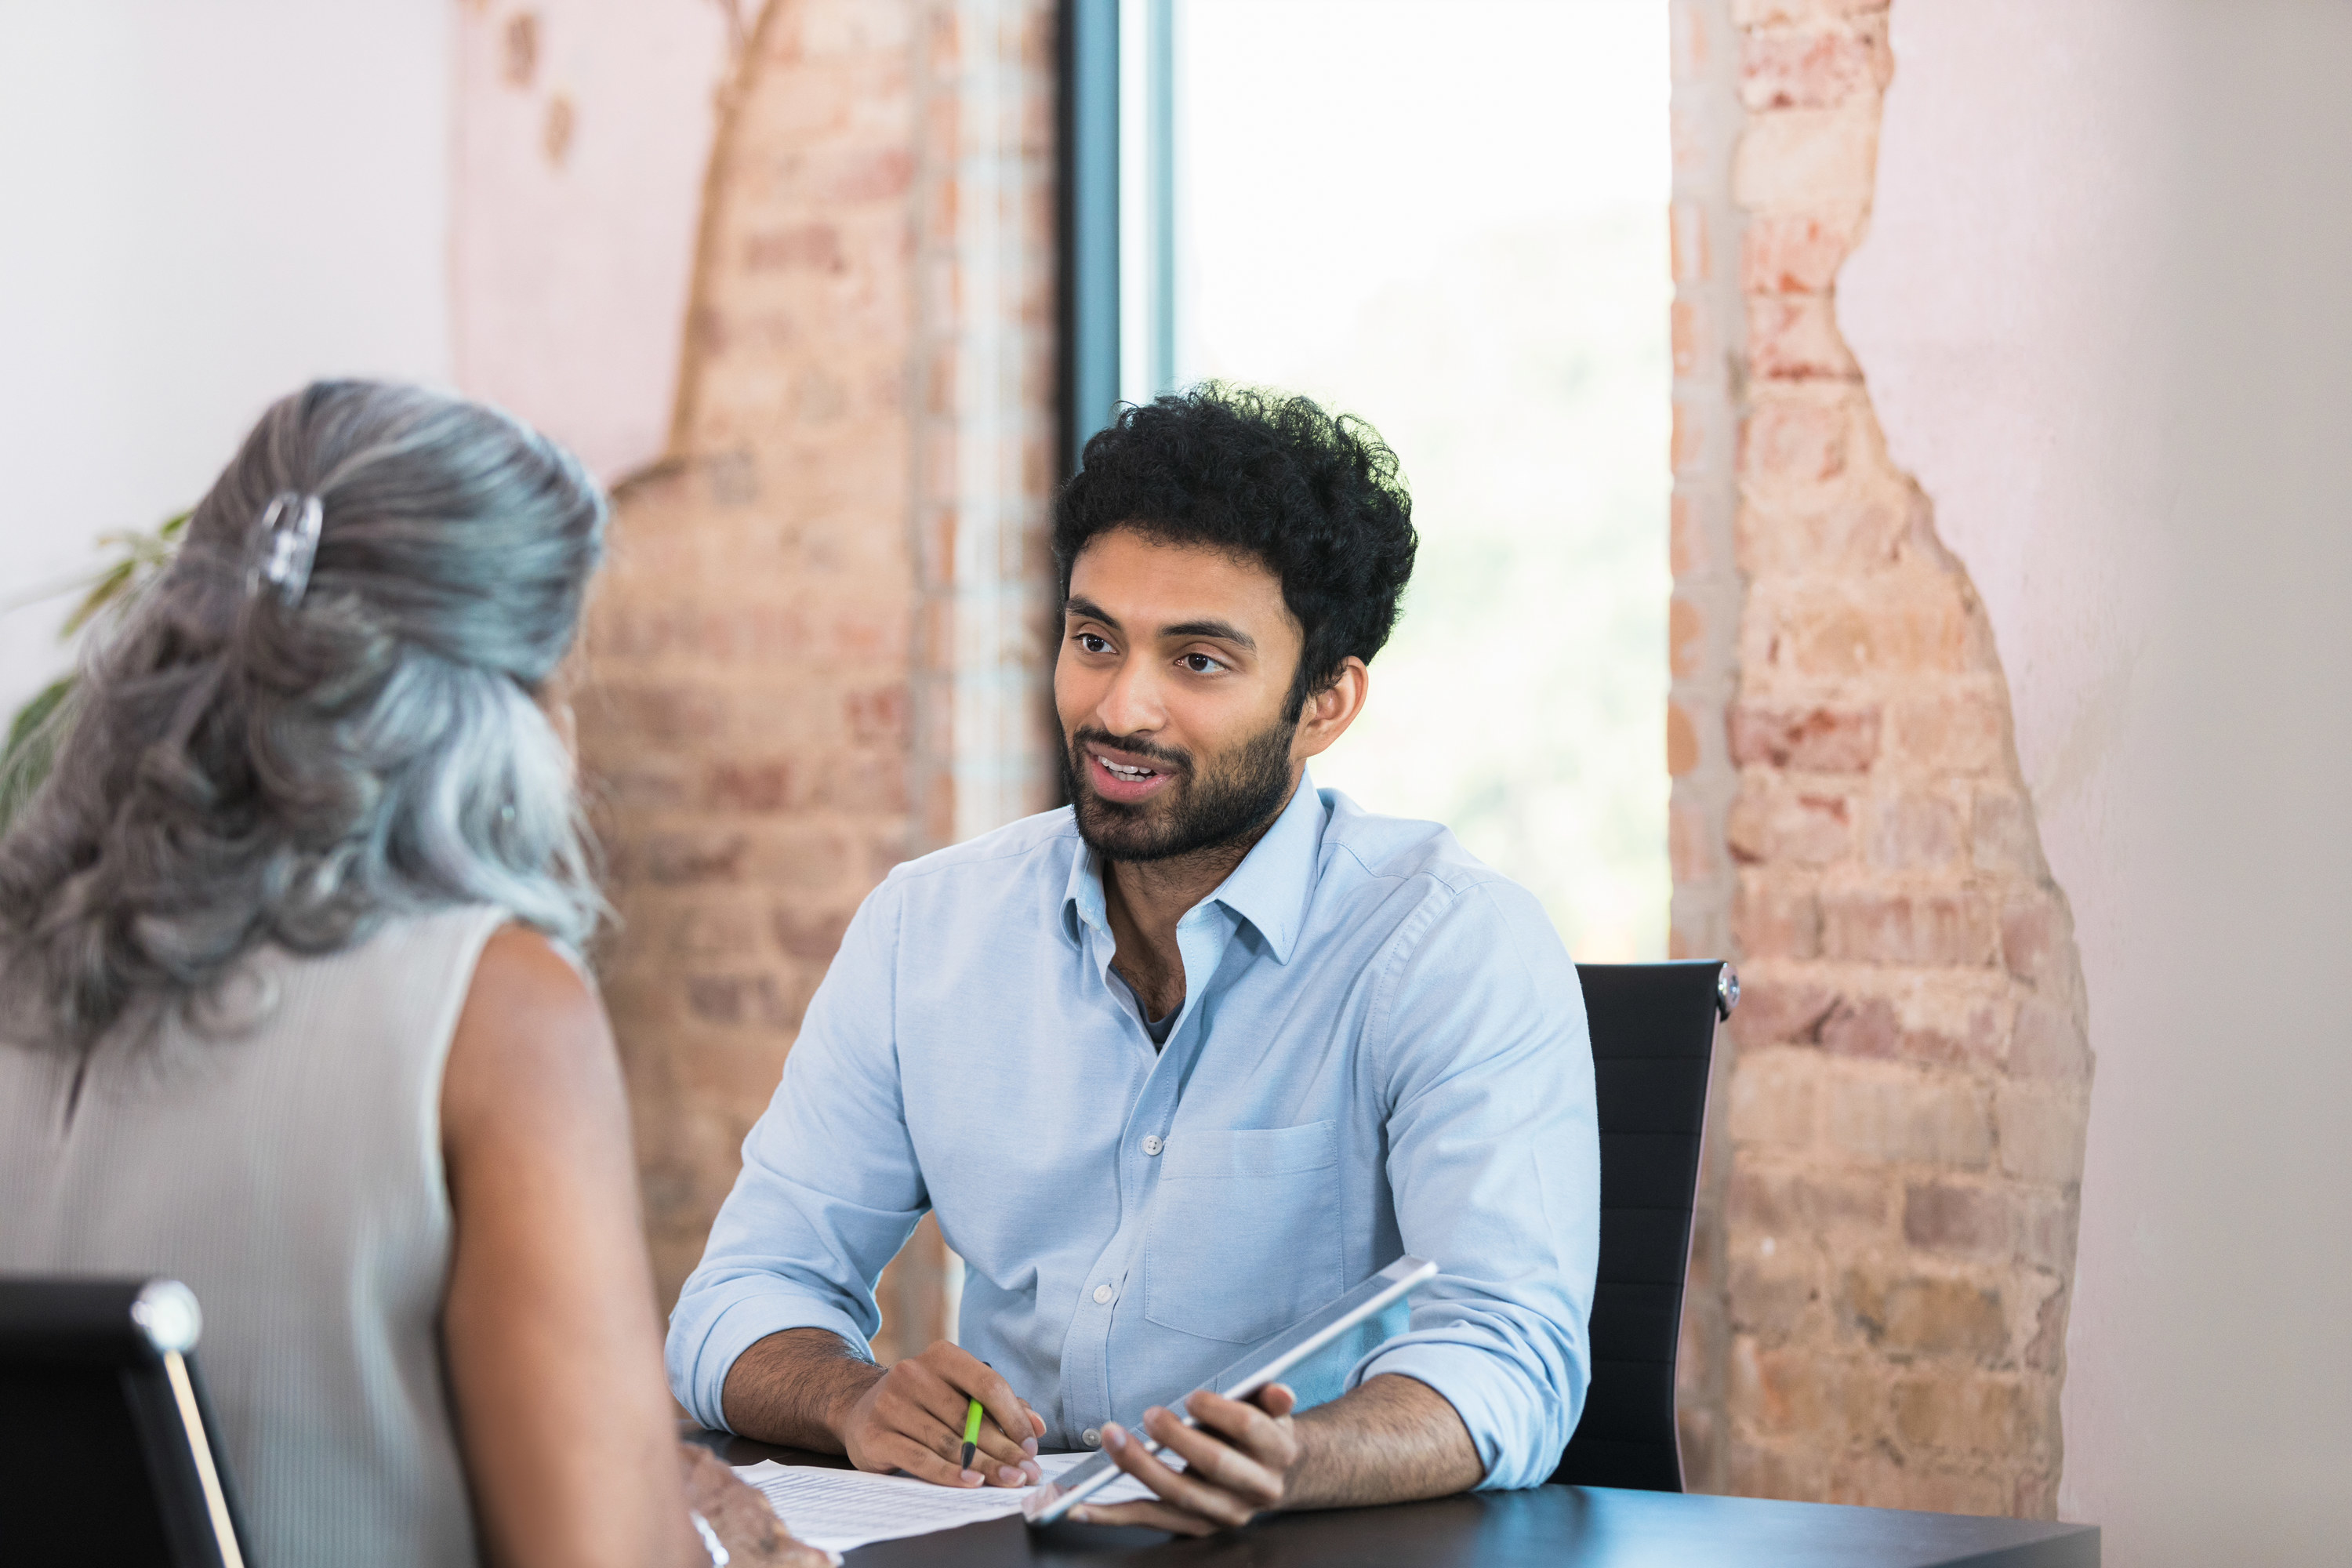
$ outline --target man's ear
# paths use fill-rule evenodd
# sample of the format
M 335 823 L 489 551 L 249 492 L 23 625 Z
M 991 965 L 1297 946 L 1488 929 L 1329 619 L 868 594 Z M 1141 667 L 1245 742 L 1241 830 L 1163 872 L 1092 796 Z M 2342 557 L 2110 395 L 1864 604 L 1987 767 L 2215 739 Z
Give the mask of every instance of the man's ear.
M 1297 763 L 1321 753 L 1341 736 L 1361 712 L 1368 697 L 1370 673 L 1363 659 L 1351 656 L 1345 659 L 1331 681 L 1307 699 L 1291 747 L 1292 761 Z

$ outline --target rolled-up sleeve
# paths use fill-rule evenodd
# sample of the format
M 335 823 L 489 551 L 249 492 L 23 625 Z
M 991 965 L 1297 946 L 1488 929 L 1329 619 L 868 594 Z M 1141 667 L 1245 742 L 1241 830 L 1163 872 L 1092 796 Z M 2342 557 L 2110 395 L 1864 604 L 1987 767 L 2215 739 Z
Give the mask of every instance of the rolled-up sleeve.
M 1389 1340 L 1352 1369 L 1349 1384 L 1380 1373 L 1402 1373 L 1433 1387 L 1454 1406 L 1477 1448 L 1488 1489 L 1536 1486 L 1549 1478 L 1580 1416 L 1591 1374 L 1589 1322 L 1599 1244 L 1599 1149 L 1591 1047 L 1578 974 L 1538 901 L 1513 883 L 1475 884 L 1448 900 L 1433 900 L 1422 929 L 1405 931 L 1380 977 L 1370 1031 L 1389 1091 L 1387 1173 L 1404 1249 L 1440 1263 L 1440 1273 L 1415 1295 L 1408 1331 Z
M 722 1393 L 728 1372 L 745 1349 L 770 1334 L 803 1326 L 825 1329 L 863 1348 L 880 1324 L 873 1285 L 929 1205 L 905 1121 L 894 1046 L 894 984 L 898 889 L 887 880 L 861 905 L 805 1015 L 772 1102 L 745 1139 L 741 1172 L 712 1226 L 703 1260 L 687 1280 L 670 1319 L 665 1355 L 673 1394 L 705 1426 L 725 1428 Z

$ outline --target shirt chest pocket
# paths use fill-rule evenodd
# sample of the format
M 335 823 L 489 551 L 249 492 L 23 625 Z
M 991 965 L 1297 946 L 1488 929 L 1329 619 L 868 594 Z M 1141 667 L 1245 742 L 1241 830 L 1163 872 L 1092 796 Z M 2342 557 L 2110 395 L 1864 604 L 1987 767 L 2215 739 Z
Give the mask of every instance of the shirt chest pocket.
M 1204 1338 L 1245 1345 L 1279 1331 L 1345 1290 L 1337 1122 L 1328 1121 L 1283 1129 L 1184 1132 L 1168 1141 L 1146 1235 L 1144 1316 L 1154 1324 Z

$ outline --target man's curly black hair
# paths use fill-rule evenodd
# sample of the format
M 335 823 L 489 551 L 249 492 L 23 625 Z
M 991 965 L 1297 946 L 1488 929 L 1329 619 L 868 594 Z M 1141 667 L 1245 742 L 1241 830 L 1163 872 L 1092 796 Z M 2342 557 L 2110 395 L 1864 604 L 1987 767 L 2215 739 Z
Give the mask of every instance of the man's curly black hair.
M 1155 541 L 1206 547 L 1254 557 L 1278 575 L 1286 607 L 1304 631 L 1304 645 L 1285 718 L 1296 721 L 1308 697 L 1329 685 L 1349 656 L 1370 661 L 1391 635 L 1418 549 L 1409 497 L 1395 455 L 1368 423 L 1351 416 L 1333 416 L 1309 398 L 1212 383 L 1120 409 L 1113 423 L 1087 441 L 1079 471 L 1066 483 L 1055 506 L 1053 546 L 1066 598 L 1076 557 L 1097 533 L 1129 528 Z

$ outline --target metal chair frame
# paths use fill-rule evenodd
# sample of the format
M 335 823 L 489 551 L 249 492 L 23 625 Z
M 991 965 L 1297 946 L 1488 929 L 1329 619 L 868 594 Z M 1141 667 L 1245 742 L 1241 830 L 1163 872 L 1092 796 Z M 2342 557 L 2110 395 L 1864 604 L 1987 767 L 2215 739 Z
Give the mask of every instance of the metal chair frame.
M 163 1563 L 173 1568 L 244 1568 L 247 1535 L 194 1355 L 202 1315 L 193 1292 L 176 1280 L 0 1277 L 0 1508 L 12 1560 Z

